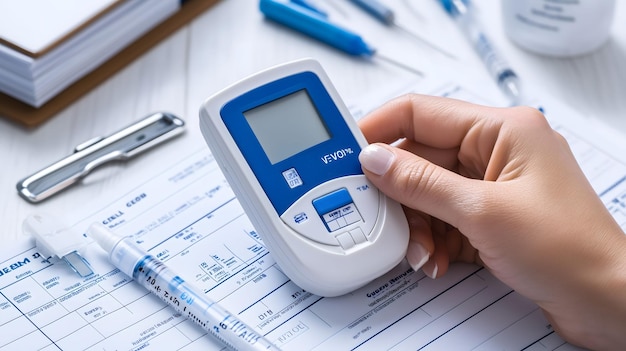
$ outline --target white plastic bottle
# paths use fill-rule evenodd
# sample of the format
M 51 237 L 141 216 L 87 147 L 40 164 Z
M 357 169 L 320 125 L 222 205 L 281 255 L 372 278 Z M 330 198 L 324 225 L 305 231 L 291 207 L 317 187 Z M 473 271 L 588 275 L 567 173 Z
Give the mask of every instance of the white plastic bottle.
M 502 14 L 504 29 L 509 38 L 519 46 L 535 53 L 551 56 L 562 57 L 575 56 L 589 53 L 597 49 L 605 43 L 609 37 L 614 15 L 615 0 L 502 0 Z

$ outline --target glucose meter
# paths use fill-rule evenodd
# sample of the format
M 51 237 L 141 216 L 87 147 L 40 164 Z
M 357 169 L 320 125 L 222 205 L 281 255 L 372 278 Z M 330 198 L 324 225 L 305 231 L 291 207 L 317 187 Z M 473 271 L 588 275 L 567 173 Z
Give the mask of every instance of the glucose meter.
M 295 283 L 309 292 L 323 296 L 337 296 L 353 291 L 390 270 L 405 257 L 409 236 L 408 224 L 401 206 L 381 193 L 363 174 L 358 158 L 359 152 L 367 143 L 356 123 L 318 62 L 309 58 L 277 66 L 256 74 L 221 91 L 206 100 L 200 110 L 200 125 L 203 136 L 239 201 L 281 270 Z

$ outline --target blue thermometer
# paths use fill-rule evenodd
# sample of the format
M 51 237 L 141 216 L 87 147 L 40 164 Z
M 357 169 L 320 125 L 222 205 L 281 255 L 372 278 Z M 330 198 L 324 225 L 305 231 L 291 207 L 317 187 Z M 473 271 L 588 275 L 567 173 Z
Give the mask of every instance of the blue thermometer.
M 404 258 L 409 238 L 408 224 L 401 206 L 381 193 L 364 176 L 358 158 L 359 152 L 367 143 L 356 123 L 318 62 L 306 59 L 285 64 L 260 72 L 225 89 L 206 100 L 200 110 L 200 127 L 206 141 L 245 211 L 283 272 L 303 289 L 320 296 L 337 296 L 353 291 L 390 270 Z

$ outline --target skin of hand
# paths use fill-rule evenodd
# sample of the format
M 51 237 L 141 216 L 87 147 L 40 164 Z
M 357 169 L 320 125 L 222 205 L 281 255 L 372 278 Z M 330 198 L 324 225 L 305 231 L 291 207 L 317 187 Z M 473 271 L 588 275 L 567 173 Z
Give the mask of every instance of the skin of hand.
M 571 343 L 593 349 L 623 349 L 626 344 L 626 236 L 599 198 L 580 169 L 565 139 L 550 127 L 543 114 L 531 107 L 498 108 L 486 107 L 450 99 L 412 94 L 392 100 L 360 121 L 359 125 L 370 145 L 363 149 L 359 157 L 367 178 L 384 193 L 404 205 L 410 228 L 410 241 L 406 257 L 414 269 L 421 269 L 432 278 L 445 274 L 450 262 L 460 261 L 480 264 L 513 289 L 537 303 L 559 334 Z

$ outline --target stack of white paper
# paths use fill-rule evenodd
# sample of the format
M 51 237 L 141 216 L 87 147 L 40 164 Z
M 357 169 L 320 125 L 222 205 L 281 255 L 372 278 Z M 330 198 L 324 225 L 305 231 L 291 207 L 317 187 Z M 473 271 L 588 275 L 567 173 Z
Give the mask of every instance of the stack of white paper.
M 180 0 L 162 0 L 158 1 L 140 0 L 68 0 L 51 2 L 46 0 L 0 0 L 0 91 L 35 107 L 39 107 L 73 83 L 93 70 L 178 10 L 180 6 Z

